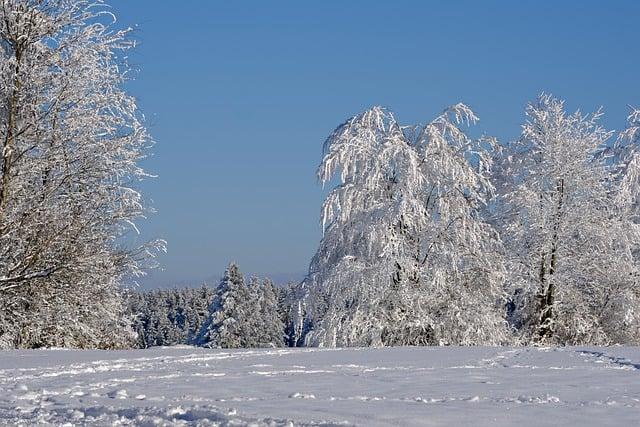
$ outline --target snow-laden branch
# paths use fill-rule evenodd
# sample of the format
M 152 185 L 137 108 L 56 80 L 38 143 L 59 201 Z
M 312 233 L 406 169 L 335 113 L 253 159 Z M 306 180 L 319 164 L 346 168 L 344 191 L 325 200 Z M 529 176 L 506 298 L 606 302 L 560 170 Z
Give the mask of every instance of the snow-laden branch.
M 149 175 L 138 165 L 153 142 L 146 130 L 135 100 L 122 89 L 129 73 L 125 52 L 134 46 L 129 30 L 116 28 L 116 19 L 101 1 L 64 0 L 46 1 L 3 0 L 0 9 L 0 142 L 0 306 L 9 308 L 20 316 L 0 314 L 0 340 L 22 346 L 51 345 L 106 346 L 127 340 L 127 321 L 122 315 L 123 308 L 118 286 L 128 275 L 142 275 L 159 246 L 153 243 L 139 248 L 123 248 L 127 232 L 137 230 L 137 224 L 147 211 L 142 194 L 135 188 L 138 182 Z M 117 337 L 113 331 L 125 332 Z
M 461 127 L 477 122 L 475 114 L 464 104 L 455 104 L 424 126 L 401 126 L 392 113 L 381 107 L 374 107 L 350 119 L 336 129 L 325 142 L 317 177 L 324 185 L 338 176 L 339 184 L 330 191 L 322 207 L 321 220 L 324 236 L 310 267 L 311 274 L 305 282 L 307 315 L 300 323 L 314 324 L 306 343 L 326 346 L 455 343 L 498 343 L 505 339 L 506 331 L 497 306 L 502 297 L 502 265 L 495 234 L 489 225 L 479 219 L 477 209 L 485 203 L 492 187 L 484 172 L 490 169 L 491 156 L 487 149 L 490 143 L 471 140 Z

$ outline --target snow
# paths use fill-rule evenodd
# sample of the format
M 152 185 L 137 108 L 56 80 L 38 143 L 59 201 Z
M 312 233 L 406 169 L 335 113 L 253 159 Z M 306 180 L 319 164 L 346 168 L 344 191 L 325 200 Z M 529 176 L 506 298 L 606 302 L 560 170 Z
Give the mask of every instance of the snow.
M 125 351 L 41 350 L 0 352 L 0 424 L 13 425 L 203 425 L 356 425 L 375 426 L 462 425 L 634 425 L 640 418 L 640 347 L 491 348 L 481 347 L 416 347 L 369 349 L 294 349 L 220 350 L 180 347 Z
M 321 208 L 323 237 L 309 267 L 309 275 L 297 289 L 299 309 L 293 313 L 293 342 L 322 347 L 423 345 L 428 344 L 505 345 L 510 337 L 504 321 L 504 289 L 505 275 L 502 250 L 496 231 L 479 215 L 494 191 L 487 173 L 498 148 L 493 139 L 476 140 L 466 135 L 464 127 L 479 120 L 465 104 L 455 104 L 425 125 L 401 125 L 390 110 L 375 106 L 353 117 L 335 129 L 325 142 L 318 177 L 323 184 L 333 185 Z

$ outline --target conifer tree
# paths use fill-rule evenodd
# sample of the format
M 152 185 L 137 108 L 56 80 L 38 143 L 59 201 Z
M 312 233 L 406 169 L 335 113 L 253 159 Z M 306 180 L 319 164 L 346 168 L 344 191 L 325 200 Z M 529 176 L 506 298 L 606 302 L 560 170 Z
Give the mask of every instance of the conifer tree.
M 244 279 L 236 264 L 231 263 L 225 272 L 224 276 L 217 290 L 216 295 L 209 309 L 210 316 L 201 329 L 197 342 L 203 347 L 239 348 L 245 346 L 246 340 L 242 333 L 245 329 L 244 323 L 248 315 L 241 304 L 249 298 L 248 289 L 245 284 Z
M 264 280 L 260 290 L 260 316 L 261 320 L 260 337 L 259 341 L 261 346 L 280 347 L 284 345 L 284 325 L 280 317 L 278 298 L 275 286 L 269 278 Z

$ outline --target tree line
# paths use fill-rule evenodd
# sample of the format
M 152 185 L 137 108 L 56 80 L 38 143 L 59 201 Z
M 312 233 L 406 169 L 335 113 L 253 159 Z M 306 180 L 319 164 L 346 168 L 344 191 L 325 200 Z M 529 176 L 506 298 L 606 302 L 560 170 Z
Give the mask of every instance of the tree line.
M 215 287 L 204 285 L 198 288 L 179 288 L 126 293 L 127 311 L 131 319 L 137 338 L 134 345 L 139 348 L 146 348 L 155 346 L 194 345 L 211 348 L 236 348 L 279 347 L 291 345 L 288 329 L 291 294 L 294 285 L 276 287 L 267 277 L 262 281 L 252 276 L 248 283 L 236 264 L 231 263 L 227 269 L 221 281 Z

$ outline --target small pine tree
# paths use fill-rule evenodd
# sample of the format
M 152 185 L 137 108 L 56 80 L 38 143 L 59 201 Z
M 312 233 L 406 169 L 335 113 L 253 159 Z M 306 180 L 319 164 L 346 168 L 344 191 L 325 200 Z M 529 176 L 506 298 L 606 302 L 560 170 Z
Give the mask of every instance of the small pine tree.
M 247 297 L 242 303 L 242 311 L 245 315 L 241 322 L 242 347 L 249 348 L 260 347 L 263 345 L 262 338 L 262 331 L 264 328 L 264 322 L 261 315 L 261 300 L 262 296 L 260 283 L 258 277 L 252 277 L 247 288 Z
M 193 291 L 189 304 L 187 305 L 188 309 L 187 315 L 189 326 L 188 333 L 186 339 L 186 343 L 193 344 L 197 343 L 197 337 L 200 330 L 209 317 L 209 308 L 213 301 L 215 294 L 213 289 L 205 284 L 203 284 L 200 289 Z
M 201 346 L 213 348 L 217 347 L 226 348 L 238 348 L 243 347 L 244 341 L 243 332 L 246 315 L 242 304 L 249 296 L 248 289 L 245 284 L 244 279 L 237 265 L 233 263 L 228 267 L 222 280 L 209 310 L 210 316 L 201 329 L 197 342 Z
M 270 279 L 266 278 L 260 288 L 260 315 L 262 326 L 260 337 L 260 342 L 261 346 L 280 347 L 284 346 L 284 324 L 280 316 L 278 295 L 275 287 L 273 283 Z

